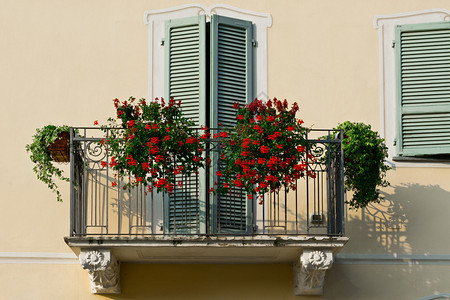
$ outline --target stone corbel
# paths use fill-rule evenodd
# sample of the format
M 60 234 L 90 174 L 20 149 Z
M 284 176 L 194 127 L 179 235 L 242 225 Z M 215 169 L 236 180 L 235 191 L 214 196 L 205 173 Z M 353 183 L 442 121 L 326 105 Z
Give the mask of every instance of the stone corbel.
M 120 294 L 120 265 L 108 249 L 81 249 L 79 260 L 82 267 L 88 271 L 91 285 L 91 292 L 95 294 Z
M 325 275 L 326 271 L 333 265 L 333 255 L 331 250 L 327 250 L 305 249 L 298 260 L 293 264 L 294 290 L 294 295 L 322 295 Z

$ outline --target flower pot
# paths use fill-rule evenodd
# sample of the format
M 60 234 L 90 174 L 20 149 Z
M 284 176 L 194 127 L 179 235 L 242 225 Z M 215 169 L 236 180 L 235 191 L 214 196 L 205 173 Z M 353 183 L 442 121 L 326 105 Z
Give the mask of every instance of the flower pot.
M 62 132 L 58 133 L 58 138 L 49 146 L 49 150 L 50 156 L 55 162 L 70 162 L 70 136 L 69 132 Z

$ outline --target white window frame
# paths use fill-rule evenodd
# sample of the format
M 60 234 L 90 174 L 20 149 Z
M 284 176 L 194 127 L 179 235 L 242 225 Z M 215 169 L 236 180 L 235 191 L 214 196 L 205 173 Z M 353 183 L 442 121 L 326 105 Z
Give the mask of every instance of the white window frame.
M 379 79 L 380 85 L 379 89 L 380 101 L 380 134 L 385 139 L 388 150 L 388 164 L 397 167 L 450 167 L 450 163 L 446 162 L 439 163 L 433 162 L 423 162 L 419 163 L 413 162 L 393 161 L 393 158 L 397 156 L 396 149 L 394 143 L 396 136 L 396 92 L 395 51 L 392 44 L 395 39 L 395 25 L 401 25 L 450 21 L 450 11 L 443 9 L 433 9 L 427 10 L 387 15 L 378 15 L 374 17 L 374 27 L 378 29 L 379 41 Z
M 254 51 L 254 60 L 253 64 L 256 71 L 253 78 L 255 90 L 255 97 L 262 100 L 267 100 L 267 28 L 271 27 L 272 21 L 271 15 L 267 13 L 262 13 L 245 10 L 226 5 L 219 4 L 207 7 L 201 4 L 190 4 L 172 8 L 157 10 L 146 11 L 144 15 L 144 23 L 148 25 L 148 43 L 149 41 L 148 50 L 148 98 L 160 97 L 164 95 L 164 49 L 162 42 L 164 36 L 165 20 L 181 18 L 205 14 L 208 21 L 212 14 L 218 14 L 223 16 L 251 21 L 255 27 L 254 36 L 257 41 L 257 46 Z

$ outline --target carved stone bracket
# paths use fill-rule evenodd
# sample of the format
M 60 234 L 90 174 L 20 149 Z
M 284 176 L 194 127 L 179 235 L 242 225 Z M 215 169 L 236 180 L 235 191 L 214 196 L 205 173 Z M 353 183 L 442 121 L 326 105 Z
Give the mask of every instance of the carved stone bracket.
M 327 250 L 305 249 L 298 260 L 293 264 L 294 288 L 294 295 L 322 295 L 325 275 L 326 270 L 332 267 L 333 259 L 333 255 L 331 250 Z
M 120 265 L 108 249 L 81 249 L 79 260 L 82 267 L 88 271 L 91 284 L 91 292 L 97 294 L 120 294 Z

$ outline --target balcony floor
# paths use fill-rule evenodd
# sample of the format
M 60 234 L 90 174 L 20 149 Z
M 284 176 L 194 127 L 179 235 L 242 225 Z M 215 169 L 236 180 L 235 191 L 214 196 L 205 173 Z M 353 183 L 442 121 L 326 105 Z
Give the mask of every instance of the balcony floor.
M 212 237 L 184 236 L 134 237 L 66 237 L 65 241 L 78 256 L 81 248 L 100 249 L 110 249 L 119 262 L 149 263 L 246 263 L 291 263 L 297 260 L 304 249 L 330 249 L 335 255 L 346 243 L 349 237 L 307 236 L 267 236 L 216 236 Z

